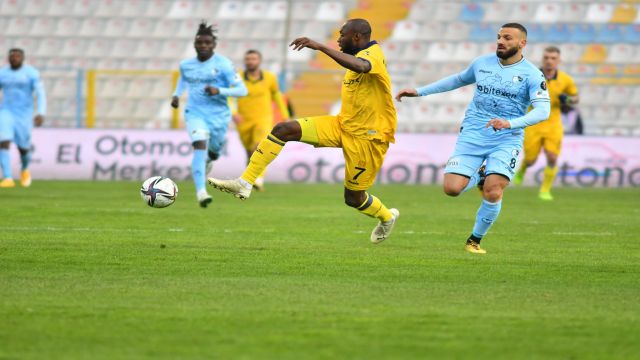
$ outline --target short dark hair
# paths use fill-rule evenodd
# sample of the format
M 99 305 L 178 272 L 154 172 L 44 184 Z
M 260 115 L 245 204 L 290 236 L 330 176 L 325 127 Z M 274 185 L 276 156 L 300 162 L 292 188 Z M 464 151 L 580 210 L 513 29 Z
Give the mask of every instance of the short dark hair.
M 212 37 L 214 41 L 218 39 L 217 38 L 215 34 L 218 31 L 212 26 L 214 25 L 208 25 L 206 21 L 202 20 L 197 31 L 196 36 L 210 36 Z
M 503 25 L 502 24 L 501 28 L 514 28 L 520 30 L 523 34 L 524 32 L 525 37 L 527 37 L 527 32 L 526 28 L 522 25 L 518 23 L 507 23 Z
M 544 49 L 544 52 L 554 52 L 560 54 L 561 52 L 559 48 L 555 46 L 549 46 Z
M 14 52 L 18 52 L 22 54 L 23 56 L 24 54 L 24 50 L 20 48 L 11 48 L 8 53 L 10 54 Z
M 259 58 L 262 59 L 262 55 L 260 51 L 254 49 L 250 49 L 245 52 L 245 56 L 250 54 L 254 54 L 258 55 Z

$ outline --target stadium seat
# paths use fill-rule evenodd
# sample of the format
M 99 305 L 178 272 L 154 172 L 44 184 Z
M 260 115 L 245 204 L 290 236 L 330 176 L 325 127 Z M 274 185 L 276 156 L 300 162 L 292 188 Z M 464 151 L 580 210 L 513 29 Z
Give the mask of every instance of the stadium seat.
M 438 62 L 446 62 L 451 60 L 451 56 L 455 50 L 455 44 L 448 42 L 433 42 L 429 47 L 426 57 L 426 59 L 431 61 Z
M 40 43 L 38 47 L 37 45 L 37 49 L 34 53 L 34 55 L 43 57 L 50 56 L 53 54 L 58 54 L 63 46 L 63 41 L 60 39 L 51 37 L 43 40 Z
M 630 43 L 640 44 L 640 24 L 634 24 L 630 25 L 627 25 L 624 30 L 623 33 L 623 41 Z
M 471 22 L 475 22 L 482 21 L 484 14 L 484 10 L 482 6 L 476 3 L 465 4 L 462 8 L 462 11 L 459 18 L 460 21 Z
M 240 16 L 241 19 L 250 20 L 264 19 L 268 8 L 268 3 L 261 1 L 248 1 L 244 6 L 242 12 Z
M 121 18 L 110 18 L 107 22 L 105 27 L 102 32 L 103 36 L 120 38 L 125 36 L 127 32 L 129 23 L 128 20 Z
M 461 41 L 469 38 L 470 29 L 470 25 L 466 23 L 460 22 L 451 22 L 446 26 L 444 35 L 442 39 L 445 40 Z
M 153 33 L 154 29 L 154 25 L 155 25 L 153 20 L 144 18 L 139 18 L 141 19 L 136 19 L 132 21 L 128 30 L 127 35 L 128 37 L 143 38 L 147 38 Z
M 485 8 L 483 21 L 490 23 L 504 23 L 505 19 L 509 19 L 511 11 L 512 4 L 503 2 L 492 2 L 482 6 L 486 7 Z
M 577 2 L 570 2 L 563 5 L 561 18 L 564 23 L 577 23 L 584 22 L 584 18 L 587 12 L 588 4 L 581 3 Z
M 575 26 L 571 32 L 570 32 L 568 41 L 570 42 L 584 44 L 593 42 L 596 36 L 596 31 L 593 25 L 589 24 L 580 24 Z
M 121 98 L 114 100 L 113 105 L 107 114 L 107 117 L 112 118 L 129 118 L 134 111 L 136 106 L 137 102 L 131 99 L 124 98 Z
M 229 32 L 225 34 L 225 37 L 232 39 L 242 39 L 246 38 L 248 34 L 250 34 L 252 29 L 255 22 L 247 20 L 236 20 L 230 28 Z
M 83 37 L 94 37 L 98 39 L 101 38 L 106 24 L 106 19 L 91 18 L 83 19 L 79 25 L 78 36 Z
M 22 17 L 12 17 L 9 21 L 7 27 L 4 31 L 3 35 L 25 36 L 23 35 L 30 33 L 33 22 L 32 18 Z
M 144 70 L 162 70 L 173 69 L 177 70 L 179 65 L 179 61 L 169 60 L 162 60 L 155 58 L 153 59 L 148 59 L 145 63 Z
M 404 46 L 403 42 L 389 41 L 385 41 L 381 46 L 387 60 L 388 61 L 393 61 L 401 59 Z
M 465 86 L 455 90 L 450 93 L 448 100 L 452 103 L 466 105 L 470 103 L 473 98 L 474 94 L 474 86 Z
M 190 18 L 194 15 L 198 15 L 194 11 L 195 4 L 191 1 L 183 0 L 178 0 L 173 2 L 171 7 L 166 15 L 167 18 L 178 19 L 183 19 Z
M 161 49 L 163 44 L 161 40 L 147 39 L 142 39 L 137 41 L 137 45 L 132 55 L 133 57 L 138 59 L 145 58 L 153 58 L 158 54 Z M 137 67 L 130 67 L 135 69 L 139 67 Z
M 266 12 L 266 16 L 263 18 L 270 20 L 285 20 L 287 16 L 287 1 L 273 1 L 269 3 L 268 8 Z
M 499 29 L 497 29 L 496 25 L 485 23 L 479 23 L 474 25 L 470 33 L 469 40 L 471 41 L 482 42 L 495 41 L 497 33 Z
M 345 12 L 343 3 L 335 1 L 323 1 L 318 7 L 317 11 L 315 15 L 315 19 L 321 21 L 339 21 L 344 19 Z
M 184 21 L 168 19 L 154 20 L 147 19 L 151 25 L 152 29 L 148 35 L 155 38 L 169 39 L 170 38 L 178 38 L 177 32 L 178 30 L 179 24 Z M 193 28 L 191 31 L 191 35 L 194 36 L 197 29 Z M 132 37 L 131 29 L 129 33 Z M 141 21 L 145 19 L 140 19 Z
M 584 52 L 584 46 L 578 44 L 568 43 L 560 44 L 561 54 L 562 59 L 566 63 L 574 63 L 579 61 Z M 542 57 L 538 58 L 542 60 Z
M 253 28 L 249 34 L 249 38 L 254 39 L 284 39 L 285 33 L 285 29 L 286 23 L 278 21 L 266 21 L 255 21 Z
M 607 43 L 619 42 L 622 38 L 622 34 L 621 30 L 619 26 L 614 24 L 608 24 L 602 26 L 596 37 L 594 42 Z
M 138 17 L 143 16 L 141 17 L 154 18 L 165 18 L 167 13 L 172 5 L 172 1 L 162 0 L 147 0 L 144 2 L 148 2 L 147 6 L 143 13 L 139 13 Z M 213 14 L 213 12 L 195 12 L 194 15 L 205 14 Z M 202 3 L 207 1 L 201 1 Z
M 62 98 L 72 97 L 76 95 L 76 82 L 75 78 L 67 77 L 61 77 L 53 80 L 53 86 L 51 87 L 51 91 L 46 93 L 49 94 L 53 97 L 57 97 Z
M 64 57 L 82 57 L 86 52 L 88 44 L 86 39 L 81 39 L 73 38 L 69 38 L 65 40 L 61 49 L 58 49 L 57 55 Z
M 586 14 L 583 21 L 589 23 L 607 23 L 612 17 L 614 8 L 613 4 L 601 3 L 593 3 L 588 6 Z
M 52 31 L 56 36 L 67 37 L 74 37 L 78 36 L 81 24 L 81 20 L 77 18 L 66 17 L 61 19 L 57 21 L 54 32 Z M 50 32 L 49 36 L 52 34 Z
M 480 52 L 480 48 L 477 43 L 469 42 L 461 42 L 456 45 L 455 53 L 454 51 L 452 58 L 452 61 L 463 62 L 470 62 L 477 57 L 481 55 Z
M 640 126 L 638 119 L 640 119 L 640 106 L 636 105 L 627 105 L 629 106 L 624 106 L 620 108 L 618 124 L 625 125 L 631 125 Z
M 93 58 L 104 58 L 109 56 L 113 47 L 113 41 L 109 39 L 95 39 L 90 41 L 87 49 L 86 56 Z
M 317 9 L 318 4 L 310 1 L 303 2 L 299 2 L 295 1 L 292 6 L 291 16 L 293 20 L 309 20 L 313 19 Z
M 263 59 L 266 61 L 274 61 L 278 62 L 282 61 L 284 55 L 285 43 L 280 40 L 270 40 L 262 42 L 264 46 L 263 49 Z
M 55 18 L 45 17 L 46 16 L 35 17 L 30 29 L 29 36 L 51 36 L 54 32 L 57 26 L 57 22 Z M 64 20 L 69 20 L 68 18 Z
M 494 40 L 494 42 L 490 42 L 482 43 L 480 45 L 480 54 L 486 54 L 495 53 L 497 49 L 497 45 Z
M 575 77 L 585 78 L 586 77 L 592 77 L 596 74 L 596 70 L 595 66 L 587 64 L 575 64 L 569 68 L 568 73 Z
M 532 25 L 527 25 L 527 33 L 528 31 L 527 38 L 528 42 L 533 43 L 535 43 L 545 41 L 546 37 L 546 30 L 543 25 L 537 24 L 530 24 Z
M 634 49 L 631 45 L 625 44 L 614 44 L 609 47 L 610 50 L 607 57 L 606 61 L 609 63 L 624 63 L 628 62 L 632 58 Z
M 586 63 L 591 63 L 596 64 L 604 62 L 607 56 L 607 49 L 604 45 L 598 44 L 591 44 L 586 46 L 583 54 L 580 59 L 581 62 Z
M 406 41 L 410 41 L 416 39 L 420 30 L 420 26 L 417 22 L 409 20 L 402 20 L 404 21 L 399 21 L 395 23 L 394 28 L 392 32 L 391 39 L 396 40 Z
M 635 6 L 630 4 L 618 4 L 615 8 L 611 17 L 610 22 L 615 23 L 622 23 L 626 24 L 634 22 L 638 15 L 638 12 Z
M 221 4 L 218 10 L 217 19 L 238 19 L 241 17 L 243 8 L 243 2 L 239 1 L 225 1 L 221 3 Z
M 606 88 L 602 86 L 588 85 L 579 87 L 580 101 L 581 105 L 593 105 L 600 104 L 604 98 L 606 93 Z
M 177 28 L 174 34 L 169 36 L 169 38 L 173 37 L 187 39 L 193 39 L 198 30 L 200 20 L 191 19 L 183 21 L 177 21 Z M 229 36 L 225 33 L 225 37 Z
M 439 106 L 435 114 L 435 121 L 441 124 L 445 124 L 452 128 L 458 128 L 464 117 L 464 112 L 466 107 L 464 105 L 444 104 Z
M 449 22 L 454 21 L 459 18 L 462 8 L 462 4 L 458 3 L 448 2 L 442 2 L 437 4 L 437 6 L 431 5 L 431 9 L 426 11 L 428 12 L 423 15 L 426 18 L 431 18 L 438 21 L 445 21 Z M 432 18 L 431 14 L 432 14 L 435 7 L 435 13 Z
M 98 78 L 97 82 L 100 84 L 97 88 L 98 90 L 98 97 L 103 98 L 110 98 L 121 97 L 121 95 L 126 93 L 129 82 L 129 80 L 125 78 L 117 76 L 110 77 Z
M 417 39 L 423 40 L 436 41 L 441 40 L 444 34 L 445 28 L 444 23 L 438 22 L 429 21 L 422 24 L 419 31 L 417 35 Z
M 89 66 L 86 68 L 92 68 L 105 70 L 106 69 L 117 69 L 121 68 L 122 61 L 117 59 L 105 58 L 101 58 L 99 59 L 95 59 L 97 60 L 94 66 Z
M 406 44 L 402 53 L 401 57 L 404 61 L 402 62 L 417 62 L 421 61 L 424 56 L 427 52 L 428 46 L 425 42 L 418 41 L 414 41 Z
M 511 12 L 507 18 L 509 21 L 507 22 L 516 22 L 523 23 L 531 21 L 532 13 L 534 14 L 535 8 L 536 5 L 528 3 L 517 3 L 512 6 Z
M 5 15 L 5 16 L 9 15 L 13 16 L 21 14 L 23 6 L 25 2 L 16 0 L 6 0 L 1 2 L 0 3 L 0 14 Z
M 21 13 L 25 16 L 41 16 L 47 13 L 49 6 L 51 2 L 47 0 L 29 0 L 24 2 Z
M 423 57 L 422 60 L 415 69 L 413 75 L 414 79 L 420 86 L 437 79 L 440 75 L 440 67 L 432 62 L 428 60 Z
M 412 106 L 411 113 L 414 122 L 419 123 L 426 123 L 434 121 L 437 113 L 438 106 L 433 104 L 427 103 L 423 101 L 416 102 L 416 105 Z
M 119 1 L 111 0 L 105 0 L 101 1 L 98 1 L 98 5 L 94 12 L 94 16 L 101 17 L 107 17 L 107 18 L 119 16 L 124 7 Z
M 594 107 L 593 108 L 592 118 L 599 122 L 606 122 L 610 123 L 614 121 L 618 116 L 617 107 L 607 104 L 603 105 L 599 105 Z
M 610 105 L 623 105 L 628 104 L 633 94 L 633 89 L 629 86 L 612 86 L 608 87 L 606 96 L 603 102 Z
M 431 12 L 434 11 L 434 7 L 430 4 L 423 0 L 421 1 L 416 1 L 410 8 L 409 13 L 407 19 L 417 21 L 427 21 L 432 19 L 428 19 Z
M 533 21 L 536 23 L 556 23 L 561 20 L 564 21 L 562 18 L 562 11 L 563 13 L 562 5 L 557 3 L 542 3 L 537 6 L 535 11 L 535 15 L 533 17 Z
M 122 58 L 124 59 L 130 57 L 135 51 L 137 47 L 139 42 L 137 40 L 122 38 L 115 40 L 113 47 L 109 56 L 116 58 Z
M 548 42 L 561 43 L 570 41 L 570 33 L 568 25 L 559 23 L 561 24 L 556 24 L 549 27 L 546 33 L 546 41 Z

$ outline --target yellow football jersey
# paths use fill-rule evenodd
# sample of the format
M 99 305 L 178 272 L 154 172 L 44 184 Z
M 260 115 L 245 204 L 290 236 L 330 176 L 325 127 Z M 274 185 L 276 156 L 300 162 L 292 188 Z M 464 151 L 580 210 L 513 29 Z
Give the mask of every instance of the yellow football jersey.
M 260 71 L 260 76 L 256 79 L 250 79 L 248 75 L 244 72 L 240 72 L 240 75 L 243 79 L 248 91 L 248 96 L 237 98 L 237 111 L 244 121 L 250 122 L 255 121 L 273 122 L 273 115 L 272 102 L 276 102 L 284 116 L 288 118 L 288 111 L 280 93 L 276 76 L 272 73 L 268 71 Z
M 561 118 L 561 105 L 559 97 L 562 93 L 568 96 L 574 96 L 578 95 L 578 90 L 572 77 L 563 71 L 558 70 L 555 77 L 551 79 L 547 79 L 548 90 L 551 102 L 551 109 L 549 119 L 541 123 L 544 126 L 554 126 L 562 123 Z
M 343 80 L 341 95 L 342 103 L 340 112 L 337 116 L 344 130 L 357 138 L 376 139 L 388 142 L 394 142 L 394 136 L 397 122 L 396 117 L 396 112 L 393 101 L 390 78 L 386 66 L 384 55 L 381 48 L 376 42 L 372 40 L 366 48 L 357 53 L 356 57 L 369 61 L 372 69 L 367 73 L 357 73 L 348 69 Z

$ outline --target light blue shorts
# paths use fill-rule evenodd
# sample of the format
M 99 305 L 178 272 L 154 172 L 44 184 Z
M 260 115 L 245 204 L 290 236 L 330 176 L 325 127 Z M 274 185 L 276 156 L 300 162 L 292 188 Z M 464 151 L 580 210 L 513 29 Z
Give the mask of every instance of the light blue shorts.
M 467 142 L 458 138 L 454 152 L 448 161 L 445 169 L 445 173 L 452 173 L 470 177 L 475 174 L 486 160 L 485 175 L 498 174 L 506 177 L 511 181 L 519 164 L 519 156 L 522 150 L 522 143 L 511 142 L 483 145 Z
M 7 110 L 0 110 L 0 141 L 10 141 L 15 143 L 21 149 L 31 149 L 31 143 L 33 124 L 33 113 L 21 114 L 16 114 Z
M 201 141 L 206 141 L 208 144 L 208 150 L 213 152 L 219 154 L 226 141 L 226 135 L 230 119 L 230 115 L 221 116 L 220 114 L 214 115 L 208 114 L 192 109 L 186 109 L 184 114 L 185 118 L 186 127 L 192 142 Z

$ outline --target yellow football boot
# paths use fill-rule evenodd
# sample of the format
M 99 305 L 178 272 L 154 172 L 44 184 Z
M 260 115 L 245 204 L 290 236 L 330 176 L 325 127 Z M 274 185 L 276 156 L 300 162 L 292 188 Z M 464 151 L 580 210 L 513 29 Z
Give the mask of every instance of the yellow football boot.
M 551 201 L 554 199 L 550 192 L 539 192 L 539 196 L 538 194 L 539 199 L 543 200 L 544 201 Z
M 472 240 L 467 240 L 464 250 L 471 253 L 482 254 L 486 254 L 486 250 L 482 249 L 478 243 Z
M 0 183 L 0 188 L 11 188 L 15 187 L 15 183 L 13 179 L 9 178 L 4 178 Z
M 22 187 L 28 187 L 31 185 L 32 181 L 31 175 L 29 170 L 23 170 L 21 173 L 20 183 Z

